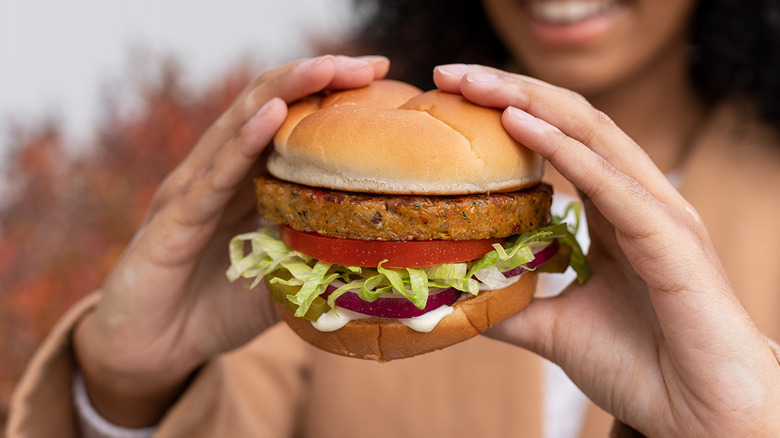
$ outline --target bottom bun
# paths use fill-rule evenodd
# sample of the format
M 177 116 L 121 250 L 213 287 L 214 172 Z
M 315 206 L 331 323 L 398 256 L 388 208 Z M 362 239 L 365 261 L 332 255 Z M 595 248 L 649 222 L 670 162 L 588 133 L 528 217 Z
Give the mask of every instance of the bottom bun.
M 503 289 L 482 291 L 478 295 L 460 300 L 453 305 L 454 311 L 440 321 L 432 331 L 427 333 L 418 332 L 393 319 L 371 318 L 350 321 L 343 328 L 330 332 L 322 332 L 313 327 L 309 320 L 292 316 L 282 305 L 277 304 L 277 308 L 285 321 L 300 337 L 314 346 L 326 351 L 340 355 L 384 362 L 396 359 L 410 357 L 444 348 L 471 338 L 494 326 L 527 306 L 531 300 L 535 290 L 537 277 L 534 272 L 524 274 L 513 284 Z

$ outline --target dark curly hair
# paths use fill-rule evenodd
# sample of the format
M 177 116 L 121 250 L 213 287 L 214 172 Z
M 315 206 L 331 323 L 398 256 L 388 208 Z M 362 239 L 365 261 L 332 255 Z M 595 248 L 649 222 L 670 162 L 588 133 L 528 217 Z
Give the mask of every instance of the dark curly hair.
M 394 60 L 390 76 L 428 89 L 432 87 L 431 70 L 437 64 L 458 62 L 486 64 L 499 67 L 509 65 L 510 55 L 494 32 L 479 0 L 453 0 L 446 2 L 430 0 L 353 0 L 360 19 L 360 25 L 353 40 L 353 49 L 361 53 L 380 53 Z M 690 38 L 693 49 L 689 70 L 692 84 L 704 101 L 712 103 L 728 98 L 745 99 L 753 104 L 763 119 L 780 130 L 780 0 L 700 0 L 695 9 Z

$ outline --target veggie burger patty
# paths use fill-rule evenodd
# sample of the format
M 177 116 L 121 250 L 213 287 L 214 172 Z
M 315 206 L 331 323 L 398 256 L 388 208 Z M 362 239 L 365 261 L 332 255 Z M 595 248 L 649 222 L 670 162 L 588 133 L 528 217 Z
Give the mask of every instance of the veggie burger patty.
M 525 232 L 548 224 L 550 220 L 551 187 L 546 184 L 539 184 L 527 189 L 512 192 L 479 194 L 455 196 L 375 195 L 362 193 L 326 190 L 283 181 L 270 176 L 263 176 L 256 181 L 258 206 L 262 216 L 271 221 L 289 226 L 295 230 L 313 232 L 340 238 L 366 240 L 466 240 L 508 236 Z

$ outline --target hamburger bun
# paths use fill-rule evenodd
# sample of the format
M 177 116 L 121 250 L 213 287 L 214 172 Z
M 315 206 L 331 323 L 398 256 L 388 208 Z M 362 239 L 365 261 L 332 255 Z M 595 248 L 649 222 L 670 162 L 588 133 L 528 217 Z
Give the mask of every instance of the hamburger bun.
M 434 90 L 425 93 L 405 83 L 385 80 L 360 89 L 313 97 L 292 105 L 288 117 L 274 139 L 274 151 L 268 161 L 268 171 L 277 178 L 305 185 L 341 190 L 385 194 L 454 195 L 520 190 L 540 182 L 543 172 L 543 158 L 518 144 L 503 128 L 500 110 L 474 105 L 461 96 Z
M 266 253 L 248 237 L 231 244 L 231 248 L 252 248 L 252 255 L 232 257 L 239 270 L 233 275 L 256 279 L 263 275 L 284 320 L 302 338 L 320 349 L 345 356 L 385 361 L 409 357 L 441 349 L 470 338 L 523 309 L 532 300 L 537 276 L 532 270 L 557 256 L 559 246 L 550 231 L 536 232 L 550 224 L 552 188 L 542 182 L 544 159 L 515 141 L 503 128 L 501 110 L 475 105 L 461 96 L 434 90 L 426 92 L 397 81 L 381 80 L 359 89 L 322 93 L 305 98 L 289 106 L 288 116 L 274 138 L 274 148 L 267 161 L 269 175 L 256 178 L 256 205 L 261 216 L 281 227 L 258 231 L 258 240 L 275 242 Z M 437 309 L 448 304 L 453 310 L 428 332 L 414 330 L 400 321 Z M 337 313 L 342 307 L 366 316 L 348 322 Z M 339 323 L 323 332 L 317 328 L 325 319 Z M 438 289 L 441 295 L 429 300 L 428 292 Z M 494 245 L 502 245 L 518 257 L 508 255 Z M 517 278 L 507 288 L 506 276 Z M 495 290 L 476 290 L 491 284 Z M 539 257 L 526 257 L 532 249 Z M 289 257 L 287 265 L 277 261 Z
M 277 303 L 277 309 L 287 324 L 303 339 L 317 348 L 340 355 L 382 362 L 419 355 L 447 347 L 466 340 L 479 334 L 518 312 L 529 304 L 535 291 L 537 275 L 534 271 L 522 275 L 514 284 L 502 289 L 482 291 L 479 295 L 461 299 L 453 305 L 453 312 L 441 320 L 430 333 L 418 332 L 396 320 L 381 318 L 368 318 L 351 321 L 336 331 L 326 332 L 318 331 L 307 319 L 294 317 L 283 305 Z

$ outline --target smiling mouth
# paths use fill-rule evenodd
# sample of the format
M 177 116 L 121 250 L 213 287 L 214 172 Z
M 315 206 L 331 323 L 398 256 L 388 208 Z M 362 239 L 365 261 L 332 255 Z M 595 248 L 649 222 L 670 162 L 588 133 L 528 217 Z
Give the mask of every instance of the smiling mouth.
M 617 0 L 553 0 L 551 1 L 528 1 L 524 3 L 526 9 L 532 18 L 543 23 L 553 25 L 567 25 L 587 20 L 594 17 L 610 12 L 620 6 Z

